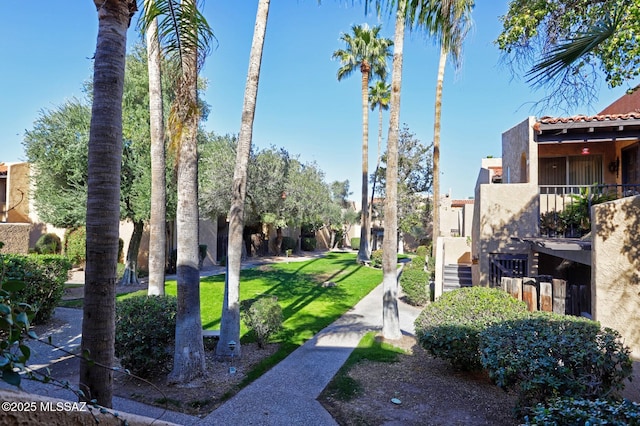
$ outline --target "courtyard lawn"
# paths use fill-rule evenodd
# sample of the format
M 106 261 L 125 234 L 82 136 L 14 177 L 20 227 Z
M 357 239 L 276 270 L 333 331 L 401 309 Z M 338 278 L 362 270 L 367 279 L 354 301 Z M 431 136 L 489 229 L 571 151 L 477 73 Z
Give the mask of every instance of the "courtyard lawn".
M 284 317 L 283 330 L 271 340 L 280 344 L 279 350 L 248 375 L 247 383 L 253 380 L 331 323 L 352 307 L 382 281 L 382 271 L 356 264 L 356 253 L 339 253 L 331 252 L 324 257 L 302 262 L 276 263 L 241 271 L 240 299 L 245 300 L 267 295 L 276 297 L 282 308 Z M 219 328 L 224 286 L 224 275 L 216 275 L 201 279 L 200 291 L 201 299 L 201 312 L 203 328 L 213 330 Z M 176 281 L 168 281 L 166 285 L 166 294 L 175 296 L 177 288 Z M 244 324 L 241 324 L 241 342 L 248 342 L 251 338 Z M 139 292 L 117 297 L 121 298 L 145 294 L 147 292 Z

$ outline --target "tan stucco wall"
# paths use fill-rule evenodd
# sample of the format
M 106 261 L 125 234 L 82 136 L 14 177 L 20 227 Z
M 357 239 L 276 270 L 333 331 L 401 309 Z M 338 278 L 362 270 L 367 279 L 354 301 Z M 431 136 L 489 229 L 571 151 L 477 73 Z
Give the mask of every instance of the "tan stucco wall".
M 471 250 L 470 241 L 465 237 L 443 237 L 444 249 L 444 264 L 467 264 L 471 262 Z
M 534 142 L 533 127 L 536 121 L 534 117 L 529 117 L 525 120 L 502 134 L 502 166 L 503 170 L 502 183 L 530 183 L 537 185 L 538 164 L 537 163 L 537 147 Z
M 7 222 L 18 223 L 29 223 L 29 163 L 15 163 L 13 164 L 8 164 L 7 185 L 7 203 L 6 208 L 10 209 L 7 213 Z
M 489 270 L 489 253 L 514 253 L 531 254 L 528 244 L 511 241 L 511 237 L 530 237 L 538 235 L 539 201 L 537 186 L 529 184 L 487 184 L 477 187 L 475 203 L 474 229 L 472 245 L 472 256 L 479 263 L 473 268 L 474 278 L 474 285 L 487 285 Z M 529 261 L 531 269 L 533 265 Z M 529 271 L 535 274 L 536 271 Z
M 80 410 L 83 406 L 74 401 L 68 401 L 12 390 L 0 390 L 0 401 L 16 403 L 15 410 L 0 410 L 0 425 L 36 425 L 59 426 L 71 426 L 97 424 L 109 426 L 121 426 L 125 420 L 130 426 L 156 425 L 161 426 L 170 426 L 175 424 L 163 421 L 118 411 L 118 418 L 114 417 L 112 413 L 102 414 L 95 408 L 91 411 L 87 408 Z M 30 410 L 35 407 L 35 411 Z
M 18 223 L 20 224 L 4 223 L 0 223 L 0 241 L 4 243 L 4 246 L 0 252 L 5 253 L 28 254 L 29 244 L 29 233 L 31 228 L 31 224 Z
M 624 338 L 626 344 L 632 348 L 634 357 L 640 360 L 640 195 L 597 205 L 592 208 L 592 280 L 591 284 L 593 317 L 604 326 L 618 330 Z

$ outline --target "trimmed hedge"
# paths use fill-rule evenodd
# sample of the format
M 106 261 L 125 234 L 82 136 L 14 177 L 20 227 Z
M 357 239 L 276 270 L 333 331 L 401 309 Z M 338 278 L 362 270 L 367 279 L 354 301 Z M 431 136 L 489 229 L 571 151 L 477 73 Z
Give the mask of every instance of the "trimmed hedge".
M 358 237 L 354 237 L 350 239 L 350 243 L 352 250 L 359 250 L 360 244 L 360 238 Z
M 612 425 L 617 426 L 640 425 L 640 404 L 627 400 L 616 401 L 599 399 L 593 400 L 566 398 L 557 398 L 550 401 L 548 405 L 539 404 L 533 411 L 531 416 L 526 416 L 524 425 L 550 425 L 563 426 L 586 425 Z
M 24 281 L 26 286 L 14 294 L 16 301 L 30 304 L 37 312 L 33 322 L 39 324 L 46 322 L 51 316 L 55 307 L 60 303 L 64 289 L 64 284 L 68 279 L 68 273 L 72 265 L 66 257 L 58 255 L 38 255 L 34 254 L 29 256 L 12 254 L 4 254 L 2 258 L 2 266 L 5 272 L 5 279 Z
M 73 265 L 82 266 L 85 264 L 86 258 L 86 231 L 85 227 L 79 227 L 75 228 L 69 229 L 65 232 L 64 250 L 64 254 L 69 258 Z
M 478 370 L 482 369 L 479 346 L 479 334 L 491 325 L 505 320 L 519 318 L 527 315 L 528 311 L 525 303 L 517 300 L 505 292 L 499 289 L 483 287 L 467 287 L 444 293 L 438 300 L 426 306 L 415 322 L 416 335 L 421 345 L 430 352 L 433 356 L 448 360 L 454 367 L 465 370 Z
M 284 236 L 282 240 L 281 248 L 281 252 L 286 252 L 286 250 L 290 250 L 295 251 L 297 250 L 297 243 L 296 239 L 292 238 L 293 237 Z
M 417 267 L 409 267 L 406 265 L 400 277 L 400 285 L 405 295 L 406 302 L 414 306 L 424 306 L 430 299 L 430 292 L 428 286 L 428 278 L 429 274 L 422 269 Z
M 489 327 L 480 334 L 480 344 L 482 364 L 488 371 L 490 378 L 504 390 L 515 388 L 519 393 L 518 409 L 525 411 L 537 403 L 545 402 L 554 397 L 568 397 L 592 399 L 613 395 L 624 388 L 624 380 L 632 374 L 632 363 L 629 349 L 623 345 L 621 337 L 617 331 L 607 328 L 601 328 L 600 323 L 584 318 L 545 313 L 533 313 L 531 317 L 507 321 Z
M 156 375 L 170 371 L 173 355 L 169 347 L 175 340 L 177 298 L 170 296 L 136 296 L 116 301 L 115 355 L 120 358 L 122 366 L 137 375 Z
M 47 233 L 40 236 L 36 243 L 34 247 L 36 253 L 41 254 L 60 254 L 62 249 L 62 244 L 60 239 L 57 234 L 51 233 Z

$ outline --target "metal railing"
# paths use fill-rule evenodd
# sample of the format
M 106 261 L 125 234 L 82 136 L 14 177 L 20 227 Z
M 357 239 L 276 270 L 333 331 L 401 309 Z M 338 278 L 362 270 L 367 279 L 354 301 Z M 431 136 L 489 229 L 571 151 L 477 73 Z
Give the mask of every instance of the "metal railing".
M 540 235 L 548 237 L 578 238 L 589 232 L 591 223 L 590 212 L 593 205 L 629 196 L 640 195 L 640 184 L 599 184 L 595 185 L 539 185 L 540 209 Z

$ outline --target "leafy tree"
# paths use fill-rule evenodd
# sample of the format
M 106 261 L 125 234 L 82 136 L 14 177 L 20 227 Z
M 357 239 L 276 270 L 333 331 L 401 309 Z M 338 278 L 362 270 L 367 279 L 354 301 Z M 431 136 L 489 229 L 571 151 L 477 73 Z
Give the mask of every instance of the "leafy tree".
M 362 159 L 362 212 L 360 245 L 358 255 L 358 262 L 368 262 L 370 254 L 369 244 L 370 232 L 370 223 L 368 203 L 368 112 L 369 108 L 368 93 L 368 86 L 370 78 L 374 76 L 384 80 L 387 73 L 387 59 L 391 57 L 390 48 L 394 43 L 389 39 L 379 37 L 381 26 L 370 28 L 366 25 L 353 25 L 351 34 L 342 34 L 341 39 L 346 45 L 345 49 L 339 49 L 333 53 L 333 58 L 340 60 L 341 66 L 337 73 L 338 81 L 349 76 L 358 68 L 361 73 L 362 89 L 361 93 L 363 122 Z
M 231 207 L 229 211 L 229 234 L 227 264 L 227 273 L 225 279 L 225 286 L 221 321 L 220 342 L 236 341 L 235 355 L 241 355 L 240 335 L 239 290 L 244 224 L 244 215 L 247 172 L 251 148 L 253 126 L 263 48 L 270 2 L 269 0 L 259 0 L 249 61 L 249 68 L 247 76 L 236 160 L 233 179 Z M 227 344 L 219 344 L 216 351 L 218 355 L 227 356 L 232 354 Z
M 590 1 L 586 0 L 560 0 L 544 2 L 535 0 L 511 0 L 506 16 L 501 17 L 503 29 L 495 43 L 504 53 L 507 64 L 516 72 L 525 72 L 529 82 L 536 88 L 545 89 L 545 96 L 540 102 L 543 107 L 554 106 L 567 110 L 580 104 L 588 104 L 596 98 L 597 83 L 601 77 L 595 70 L 601 70 L 609 87 L 616 87 L 631 81 L 639 75 L 640 46 L 636 39 L 640 29 L 640 2 L 619 0 Z
M 425 237 L 430 210 L 430 204 L 425 194 L 431 191 L 433 179 L 433 164 L 430 146 L 425 146 L 405 124 L 399 132 L 398 151 L 398 227 L 401 235 L 409 234 L 418 239 Z M 383 164 L 380 168 L 378 175 L 374 177 L 381 182 L 378 194 L 385 199 L 386 173 L 387 154 L 382 157 Z
M 325 220 L 325 225 L 330 227 L 331 235 L 330 247 L 333 248 L 340 243 L 349 232 L 351 226 L 358 221 L 360 215 L 352 206 L 348 199 L 351 194 L 349 190 L 349 180 L 343 181 L 335 181 L 330 184 L 330 190 L 332 203 L 328 210 L 329 217 Z
M 201 215 L 208 217 L 215 222 L 220 215 L 227 214 L 230 208 L 233 176 L 233 168 L 236 156 L 237 136 L 233 135 L 218 136 L 213 133 L 206 133 L 201 135 L 199 166 L 199 199 Z

